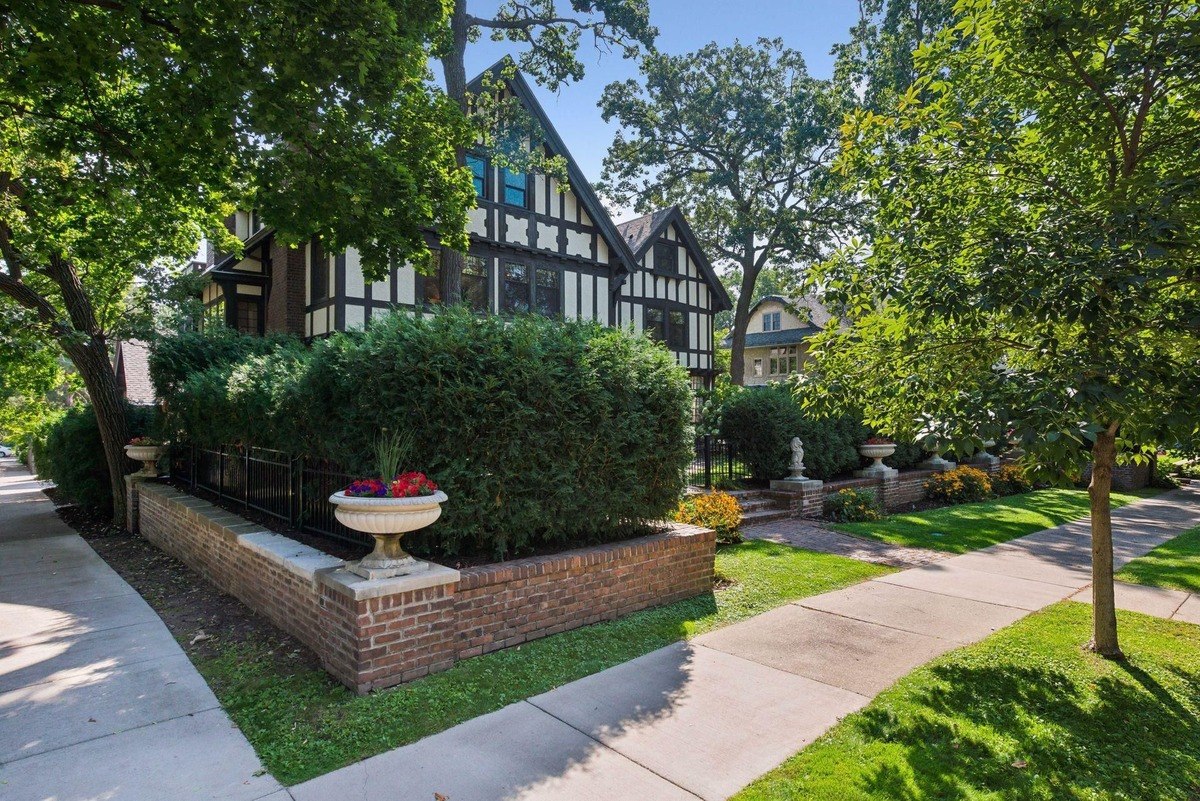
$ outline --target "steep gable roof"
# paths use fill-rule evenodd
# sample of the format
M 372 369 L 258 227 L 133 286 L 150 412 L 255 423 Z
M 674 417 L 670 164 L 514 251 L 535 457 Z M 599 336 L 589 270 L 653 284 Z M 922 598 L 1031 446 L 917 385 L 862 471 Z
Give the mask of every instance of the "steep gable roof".
M 732 302 L 725 288 L 698 242 L 690 225 L 678 207 L 674 205 L 617 225 L 618 230 L 633 253 L 636 262 L 640 262 L 653 243 L 659 238 L 668 225 L 675 224 L 683 238 L 685 244 L 691 251 L 699 268 L 717 299 L 716 311 L 732 309 Z
M 571 189 L 605 239 L 610 249 L 618 258 L 620 272 L 627 275 L 635 269 L 637 261 L 609 215 L 550 120 L 525 77 L 519 70 L 513 70 L 512 77 L 505 77 L 507 86 L 538 122 L 545 137 L 545 144 L 553 154 L 564 158 Z M 477 93 L 482 89 L 483 77 L 490 73 L 498 75 L 513 63 L 511 58 L 505 56 L 468 83 L 468 90 Z

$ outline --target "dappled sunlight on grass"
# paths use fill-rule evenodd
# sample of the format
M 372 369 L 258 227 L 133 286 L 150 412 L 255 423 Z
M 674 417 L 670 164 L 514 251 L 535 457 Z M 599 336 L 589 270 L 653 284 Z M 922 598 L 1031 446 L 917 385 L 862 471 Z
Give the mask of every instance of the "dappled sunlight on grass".
M 1131 583 L 1181 590 L 1200 594 L 1200 527 L 1196 527 L 1154 549 L 1147 554 L 1127 564 L 1116 576 L 1119 580 Z
M 1200 784 L 1200 628 L 1123 612 L 1120 621 L 1128 663 L 1109 662 L 1080 648 L 1089 635 L 1090 607 L 1065 602 L 1020 622 L 978 644 L 951 653 L 912 673 L 795 757 L 736 796 L 737 801 L 799 801 L 803 799 L 1051 799 L 1196 799 Z
M 847 533 L 883 540 L 898 545 L 922 547 L 955 553 L 964 553 L 1089 516 L 1089 497 L 1084 489 L 1040 489 L 1029 493 L 977 503 L 965 504 L 906 514 L 895 514 L 875 522 L 839 524 L 832 527 Z M 1111 505 L 1115 508 L 1145 497 L 1147 493 L 1127 493 L 1113 492 Z

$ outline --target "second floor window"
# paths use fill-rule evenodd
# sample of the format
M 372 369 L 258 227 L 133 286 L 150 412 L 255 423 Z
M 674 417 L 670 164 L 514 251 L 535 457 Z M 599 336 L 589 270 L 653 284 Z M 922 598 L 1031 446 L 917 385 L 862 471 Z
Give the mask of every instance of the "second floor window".
M 505 262 L 501 279 L 501 312 L 520 313 L 534 311 L 546 317 L 557 317 L 561 312 L 561 276 L 557 270 L 540 267 L 536 268 L 515 262 Z
M 523 208 L 527 208 L 527 173 L 515 171 L 506 168 L 502 170 L 503 182 L 503 199 L 505 204 Z
M 472 179 L 477 198 L 486 199 L 486 188 L 487 160 L 482 156 L 475 154 L 467 154 L 465 158 L 465 163 L 472 175 Z
M 482 257 L 474 255 L 466 255 L 461 280 L 461 291 L 462 301 L 474 312 L 485 313 L 490 310 L 488 287 L 488 273 L 486 260 Z M 431 273 L 421 277 L 424 286 L 423 297 L 425 305 L 438 305 L 442 303 L 441 288 L 442 260 L 441 250 L 431 250 Z
M 763 314 L 763 331 L 768 332 L 781 330 L 781 312 L 773 312 Z
M 461 281 L 462 299 L 472 310 L 478 313 L 485 313 L 489 311 L 488 274 L 486 261 L 480 256 L 468 255 L 465 262 Z
M 687 334 L 686 315 L 683 311 L 675 310 L 667 310 L 657 307 L 647 306 L 645 310 L 644 327 L 646 334 L 653 339 L 665 342 L 670 348 L 678 350 L 687 349 Z

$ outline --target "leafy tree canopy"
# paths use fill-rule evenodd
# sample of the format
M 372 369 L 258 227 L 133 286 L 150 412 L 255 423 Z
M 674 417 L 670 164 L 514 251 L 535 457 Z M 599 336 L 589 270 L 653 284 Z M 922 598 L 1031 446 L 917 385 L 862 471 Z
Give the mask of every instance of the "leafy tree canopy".
M 741 269 L 741 284 L 735 316 L 732 371 L 735 382 L 741 380 L 746 317 L 760 273 L 769 266 L 785 269 L 826 256 L 853 219 L 854 198 L 842 191 L 830 167 L 838 146 L 837 128 L 849 96 L 829 82 L 810 77 L 801 54 L 774 40 L 761 39 L 754 45 L 739 43 L 724 48 L 712 43 L 693 53 L 676 56 L 653 52 L 642 61 L 643 84 L 633 79 L 608 85 L 600 102 L 604 118 L 621 126 L 604 162 L 606 177 L 599 187 L 610 199 L 645 212 L 673 203 L 682 207 L 710 258 Z
M 850 143 L 842 166 L 876 205 L 872 245 L 846 251 L 820 269 L 813 279 L 859 316 L 852 329 L 824 332 L 812 381 L 833 407 L 864 407 L 868 424 L 897 435 L 917 433 L 967 451 L 1014 428 L 1035 464 L 1055 473 L 1092 459 L 1094 651 L 1119 657 L 1113 598 L 1109 493 L 1115 452 L 1195 439 L 1200 432 L 1200 186 L 1200 10 L 1185 0 L 960 0 L 961 20 L 915 52 L 919 78 L 886 114 L 863 109 L 843 129 Z
M 1116 422 L 1128 444 L 1147 445 L 1196 435 L 1200 312 L 1197 295 L 1200 129 L 1199 51 L 1187 44 L 1200 23 L 1186 3 L 1057 1 L 1036 8 L 1013 0 L 969 0 L 963 21 L 916 53 L 922 76 L 889 116 L 861 110 L 844 127 L 851 146 L 842 165 L 878 205 L 878 234 L 870 249 L 849 249 L 819 269 L 813 279 L 863 319 L 848 332 L 828 331 L 820 349 L 823 378 L 831 396 L 865 402 L 874 423 L 898 433 L 937 433 L 960 440 L 995 438 L 1010 424 L 1049 462 L 1080 458 L 1097 430 Z
M 390 261 L 426 251 L 421 229 L 435 225 L 451 241 L 465 245 L 466 210 L 473 201 L 469 179 L 455 164 L 455 148 L 468 140 L 468 128 L 458 109 L 431 86 L 426 65 L 427 39 L 445 25 L 446 10 L 439 0 L 329 0 L 315 4 L 270 0 L 158 0 L 154 3 L 15 0 L 0 9 L 0 293 L 27 310 L 47 341 L 56 341 L 79 369 L 99 419 L 116 494 L 126 462 L 120 450 L 125 434 L 105 342 L 122 320 L 126 296 L 139 269 L 178 261 L 193 252 L 200 235 L 207 234 L 225 251 L 238 248 L 221 223 L 235 207 L 260 209 L 288 242 L 321 234 L 333 248 L 358 247 L 369 275 L 379 274 Z
M 861 105 L 877 111 L 891 107 L 899 96 L 903 96 L 918 76 L 913 54 L 920 45 L 951 24 L 954 18 L 954 0 L 859 0 L 860 20 L 851 28 L 849 41 L 835 45 L 831 51 L 835 58 L 835 81 L 842 85 L 855 87 L 862 95 Z

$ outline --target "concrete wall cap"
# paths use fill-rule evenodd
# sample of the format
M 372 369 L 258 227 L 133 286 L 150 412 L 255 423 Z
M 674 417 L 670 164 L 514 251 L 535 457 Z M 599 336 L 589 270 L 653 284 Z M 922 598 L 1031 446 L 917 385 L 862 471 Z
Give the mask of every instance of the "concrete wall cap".
M 408 575 L 383 579 L 369 580 L 343 569 L 321 571 L 317 574 L 319 582 L 357 601 L 448 585 L 458 585 L 460 578 L 460 571 L 440 565 L 430 563 L 428 568 Z

